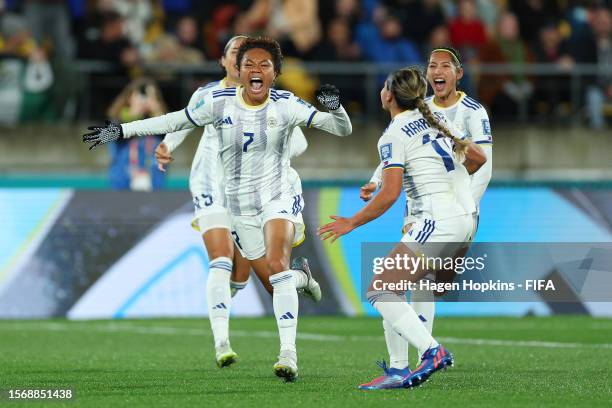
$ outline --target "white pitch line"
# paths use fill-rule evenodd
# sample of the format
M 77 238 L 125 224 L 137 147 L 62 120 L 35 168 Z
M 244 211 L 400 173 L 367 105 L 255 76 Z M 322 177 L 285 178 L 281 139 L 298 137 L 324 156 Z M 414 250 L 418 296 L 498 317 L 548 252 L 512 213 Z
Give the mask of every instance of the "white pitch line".
M 79 330 L 101 332 L 119 332 L 143 334 L 211 336 L 211 332 L 207 330 L 164 326 L 142 326 L 130 323 L 108 323 L 100 326 L 78 323 L 34 322 L 32 323 L 18 323 L 0 327 L 0 331 L 8 329 L 13 330 L 32 330 L 65 331 Z M 451 344 L 485 346 L 520 347 L 555 348 L 569 349 L 592 348 L 612 349 L 612 344 L 608 343 L 593 344 L 587 343 L 519 340 L 483 339 L 473 338 L 437 337 L 441 342 Z M 299 332 L 297 337 L 301 340 L 328 342 L 366 341 L 383 341 L 383 336 L 365 335 L 333 335 Z M 254 338 L 252 337 L 277 339 L 278 335 L 276 331 L 265 331 L 231 330 L 230 333 L 233 337 Z

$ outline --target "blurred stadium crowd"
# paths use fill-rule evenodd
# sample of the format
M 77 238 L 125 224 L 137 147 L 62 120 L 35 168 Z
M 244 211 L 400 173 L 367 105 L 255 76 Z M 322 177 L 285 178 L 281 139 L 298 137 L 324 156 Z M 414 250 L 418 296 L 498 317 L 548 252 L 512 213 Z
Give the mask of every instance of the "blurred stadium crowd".
M 469 70 L 460 86 L 488 107 L 495 121 L 514 120 L 521 111 L 525 117 L 561 120 L 570 113 L 579 111 L 592 128 L 601 128 L 612 113 L 612 18 L 609 1 L 519 0 L 231 0 L 0 0 L 0 123 L 15 123 L 39 120 L 91 119 L 105 117 L 108 107 L 130 79 L 150 75 L 158 82 L 170 111 L 182 107 L 199 82 L 218 78 L 219 73 L 190 71 L 188 67 L 211 65 L 221 55 L 225 42 L 235 34 L 268 35 L 280 41 L 287 61 L 286 73 L 277 84 L 309 99 L 320 80 L 332 81 L 340 87 L 352 112 L 358 116 L 367 104 L 363 84 L 366 80 L 364 66 L 375 66 L 424 64 L 431 48 L 450 44 L 459 49 Z M 353 64 L 355 69 L 338 68 L 337 74 L 324 76 L 314 68 L 318 61 Z M 572 94 L 570 74 L 582 71 L 578 97 Z M 500 70 L 478 70 L 488 64 L 510 64 Z M 511 69 L 513 65 L 536 67 L 540 70 Z M 377 87 L 386 70 L 375 71 Z M 585 65 L 592 70 L 575 71 Z

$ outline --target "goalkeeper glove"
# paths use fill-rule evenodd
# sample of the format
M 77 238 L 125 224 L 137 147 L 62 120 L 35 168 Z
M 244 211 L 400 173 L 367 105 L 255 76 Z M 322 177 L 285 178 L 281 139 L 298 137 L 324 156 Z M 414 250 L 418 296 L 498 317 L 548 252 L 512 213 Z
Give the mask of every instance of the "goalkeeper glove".
M 104 126 L 91 126 L 87 129 L 93 131 L 84 135 L 83 136 L 83 142 L 87 143 L 90 142 L 94 142 L 89 146 L 89 150 L 91 150 L 99 145 L 118 140 L 124 138 L 122 129 L 120 125 L 111 121 L 107 121 Z
M 334 111 L 340 108 L 340 93 L 338 89 L 334 86 L 329 84 L 324 84 L 320 89 L 316 91 L 315 95 L 320 104 L 330 110 Z

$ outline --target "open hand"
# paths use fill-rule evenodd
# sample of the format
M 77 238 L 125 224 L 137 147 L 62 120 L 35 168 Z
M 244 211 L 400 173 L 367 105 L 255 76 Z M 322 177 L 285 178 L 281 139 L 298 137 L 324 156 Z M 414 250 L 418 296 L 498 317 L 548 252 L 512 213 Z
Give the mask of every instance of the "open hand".
M 164 142 L 162 142 L 155 148 L 155 157 L 157 161 L 158 165 L 158 169 L 163 172 L 166 171 L 164 166 L 168 164 L 174 160 L 172 156 Z
M 341 236 L 347 234 L 355 228 L 349 218 L 342 217 L 334 215 L 332 215 L 329 217 L 335 221 L 322 226 L 318 230 L 318 234 L 322 240 L 326 240 L 330 238 L 332 243 Z

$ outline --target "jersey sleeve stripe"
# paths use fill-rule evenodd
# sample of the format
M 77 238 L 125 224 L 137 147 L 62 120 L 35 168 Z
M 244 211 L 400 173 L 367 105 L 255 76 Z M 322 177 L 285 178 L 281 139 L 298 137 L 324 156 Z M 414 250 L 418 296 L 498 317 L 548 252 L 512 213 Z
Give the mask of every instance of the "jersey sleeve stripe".
M 475 99 L 468 96 L 465 97 L 465 98 L 479 107 L 482 107 L 482 105 L 476 100 Z
M 478 140 L 480 141 L 476 141 L 473 143 L 480 144 L 492 144 L 494 143 L 490 140 Z
M 190 115 L 187 106 L 184 110 L 187 117 L 189 121 L 197 127 L 199 127 L 199 125 L 194 121 Z
M 383 166 L 383 169 L 395 168 L 399 168 L 404 169 L 404 165 L 397 163 L 394 163 Z
M 311 114 L 307 122 L 306 126 L 309 127 L 310 127 L 311 124 L 314 117 L 317 112 L 315 109 Z
M 470 103 L 465 100 L 464 99 L 461 103 L 465 106 L 469 108 L 470 109 L 474 110 L 478 110 L 478 107 L 470 104 Z
M 465 104 L 471 107 L 478 108 L 479 105 L 476 103 L 472 101 L 466 97 L 461 101 Z

